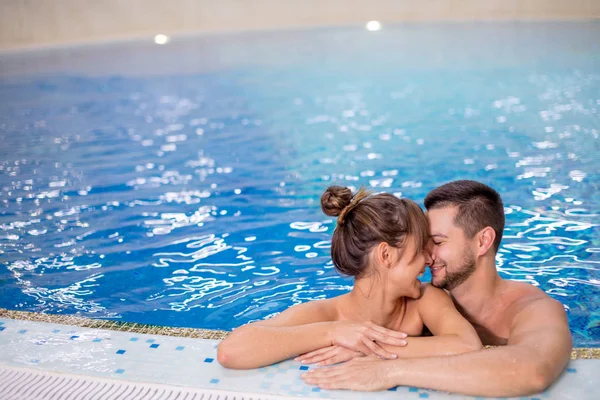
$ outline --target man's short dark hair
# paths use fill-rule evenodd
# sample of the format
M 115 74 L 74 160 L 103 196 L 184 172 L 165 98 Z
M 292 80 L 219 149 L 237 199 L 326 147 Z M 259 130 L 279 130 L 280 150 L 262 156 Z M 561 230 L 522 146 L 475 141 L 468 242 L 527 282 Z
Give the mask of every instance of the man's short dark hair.
M 458 206 L 458 211 L 454 221 L 466 234 L 470 238 L 489 225 L 495 230 L 494 250 L 498 252 L 505 224 L 505 219 L 503 203 L 499 193 L 490 187 L 482 183 L 470 180 L 457 180 L 445 184 L 433 190 L 425 197 L 424 204 L 427 210 L 436 209 L 452 206 Z

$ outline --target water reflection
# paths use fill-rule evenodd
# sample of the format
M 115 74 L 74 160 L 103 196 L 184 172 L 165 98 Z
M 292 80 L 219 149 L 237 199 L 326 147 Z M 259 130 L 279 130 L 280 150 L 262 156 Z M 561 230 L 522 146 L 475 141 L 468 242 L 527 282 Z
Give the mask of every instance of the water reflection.
M 421 201 L 429 190 L 450 179 L 476 178 L 500 190 L 506 203 L 507 226 L 497 262 L 502 276 L 535 284 L 565 304 L 578 345 L 597 343 L 600 312 L 597 307 L 599 272 L 598 130 L 597 126 L 600 78 L 595 61 L 597 42 L 582 44 L 564 33 L 551 44 L 542 25 L 510 42 L 499 41 L 491 52 L 488 44 L 478 48 L 476 65 L 468 47 L 441 40 L 447 37 L 475 40 L 479 35 L 444 32 L 435 43 L 441 58 L 433 60 L 414 34 L 392 26 L 374 35 L 340 31 L 333 36 L 354 38 L 352 48 L 326 47 L 333 37 L 326 33 L 299 33 L 296 50 L 304 55 L 295 63 L 289 46 L 267 41 L 260 46 L 280 50 L 271 65 L 224 68 L 213 72 L 129 77 L 42 76 L 0 82 L 0 106 L 0 261 L 3 286 L 2 307 L 124 319 L 128 321 L 224 329 L 269 316 L 296 303 L 345 293 L 352 280 L 338 276 L 329 259 L 330 239 L 336 221 L 321 214 L 318 197 L 330 183 L 381 191 Z M 215 55 L 195 50 L 197 64 L 245 53 L 250 45 L 239 38 L 219 45 Z M 177 48 L 175 41 L 163 50 Z

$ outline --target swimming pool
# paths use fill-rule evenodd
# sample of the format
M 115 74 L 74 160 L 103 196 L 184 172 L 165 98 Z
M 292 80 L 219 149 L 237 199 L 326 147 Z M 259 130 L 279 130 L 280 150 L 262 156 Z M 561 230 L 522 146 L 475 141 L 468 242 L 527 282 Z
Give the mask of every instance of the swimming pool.
M 488 23 L 402 24 L 374 32 L 351 28 L 222 35 L 180 38 L 163 47 L 137 41 L 0 55 L 0 112 L 0 307 L 161 325 L 227 329 L 270 316 L 298 302 L 344 294 L 353 282 L 336 274 L 329 259 L 329 241 L 335 222 L 320 212 L 318 198 L 331 183 L 391 192 L 421 202 L 428 191 L 448 180 L 467 178 L 479 180 L 501 191 L 506 207 L 507 227 L 497 262 L 502 276 L 536 284 L 566 306 L 576 347 L 600 346 L 600 210 L 599 189 L 600 24 L 596 22 L 550 23 Z

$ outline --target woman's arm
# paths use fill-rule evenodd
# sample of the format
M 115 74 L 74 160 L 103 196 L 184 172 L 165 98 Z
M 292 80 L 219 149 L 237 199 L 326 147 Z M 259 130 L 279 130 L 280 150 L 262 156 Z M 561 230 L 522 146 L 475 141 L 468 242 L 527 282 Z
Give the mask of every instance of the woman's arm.
M 223 367 L 238 369 L 246 369 L 262 367 L 292 357 L 304 351 L 309 351 L 319 347 L 325 347 L 331 344 L 328 333 L 333 310 L 331 302 L 327 300 L 321 300 L 296 305 L 270 319 L 248 324 L 235 329 L 230 335 L 219 344 L 217 351 L 217 359 Z
M 361 324 L 345 321 L 335 321 L 337 314 L 332 300 L 320 300 L 297 305 L 268 320 L 248 324 L 235 330 L 218 345 L 217 358 L 221 365 L 228 368 L 241 369 L 257 368 L 275 363 L 303 353 L 335 344 L 358 350 L 366 354 L 373 354 L 388 358 L 397 358 L 394 354 L 389 353 L 381 348 L 379 344 L 386 343 L 400 347 L 404 343 L 405 334 L 389 330 L 370 323 Z
M 446 292 L 431 285 L 426 285 L 423 290 L 423 294 L 418 301 L 418 311 L 423 323 L 431 332 L 435 336 L 425 337 L 410 337 L 406 339 L 408 345 L 401 347 L 382 345 L 384 349 L 395 354 L 400 358 L 411 358 L 459 354 L 477 350 L 483 347 L 477 333 L 473 327 L 457 310 L 449 296 Z
M 456 309 L 449 296 L 442 290 L 429 285 L 424 285 L 422 297 L 417 301 L 417 307 L 421 320 L 434 336 L 424 337 L 408 337 L 404 340 L 408 343 L 402 346 L 398 346 L 377 342 L 383 349 L 403 359 L 413 358 L 459 354 L 482 349 L 482 344 L 475 330 L 471 325 Z M 329 347 L 312 351 L 296 359 L 303 363 L 324 366 L 344 362 L 363 355 L 367 353 L 357 353 L 355 349 L 350 349 L 340 345 L 329 346 Z

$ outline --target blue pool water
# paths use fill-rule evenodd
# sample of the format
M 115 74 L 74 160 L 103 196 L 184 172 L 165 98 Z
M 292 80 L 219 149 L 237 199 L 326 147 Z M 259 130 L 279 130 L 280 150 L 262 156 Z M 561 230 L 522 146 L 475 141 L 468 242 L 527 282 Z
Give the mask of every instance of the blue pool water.
M 336 274 L 329 259 L 329 242 L 335 223 L 319 211 L 319 194 L 332 183 L 392 192 L 421 202 L 429 190 L 449 180 L 464 178 L 480 180 L 500 190 L 506 204 L 507 228 L 497 262 L 502 276 L 535 284 L 566 306 L 576 346 L 600 346 L 600 200 L 597 194 L 600 184 L 600 23 L 470 23 L 397 25 L 378 32 L 349 28 L 177 38 L 164 47 L 144 42 L 125 42 L 0 55 L 0 307 L 162 325 L 228 329 L 275 314 L 296 303 L 346 293 L 353 282 Z

